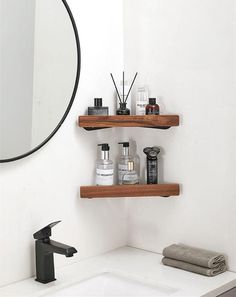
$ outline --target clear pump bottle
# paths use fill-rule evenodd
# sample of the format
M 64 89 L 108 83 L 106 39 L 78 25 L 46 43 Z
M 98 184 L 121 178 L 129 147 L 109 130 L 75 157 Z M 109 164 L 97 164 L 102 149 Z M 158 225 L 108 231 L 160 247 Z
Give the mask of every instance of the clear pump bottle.
M 100 144 L 97 146 L 101 146 L 101 157 L 96 163 L 96 185 L 106 186 L 107 185 L 113 185 L 114 183 L 114 167 L 113 163 L 109 158 L 109 154 L 110 148 L 108 144 Z
M 134 160 L 133 156 L 130 155 L 130 151 L 129 150 L 130 146 L 129 142 L 121 142 L 118 144 L 123 145 L 122 153 L 120 157 L 119 156 L 118 165 L 118 181 L 120 185 L 122 184 L 123 180 L 123 176 L 128 170 L 128 162 L 130 161 L 134 161 Z

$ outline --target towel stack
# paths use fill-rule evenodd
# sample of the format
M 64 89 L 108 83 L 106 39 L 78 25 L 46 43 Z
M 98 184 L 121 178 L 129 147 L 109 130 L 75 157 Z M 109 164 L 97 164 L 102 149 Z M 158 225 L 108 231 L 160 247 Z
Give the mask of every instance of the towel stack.
M 196 273 L 199 274 L 212 277 L 222 273 L 227 270 L 226 260 L 224 255 L 214 252 L 192 247 L 181 244 L 173 244 L 163 250 L 163 254 L 164 258 L 162 260 L 163 264 L 169 266 Z

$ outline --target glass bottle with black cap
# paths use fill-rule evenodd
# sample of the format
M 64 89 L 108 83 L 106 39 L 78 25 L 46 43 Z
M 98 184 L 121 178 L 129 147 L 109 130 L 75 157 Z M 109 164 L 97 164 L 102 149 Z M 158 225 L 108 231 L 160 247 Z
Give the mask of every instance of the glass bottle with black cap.
M 96 185 L 105 186 L 113 185 L 114 181 L 114 169 L 113 162 L 110 160 L 109 155 L 110 148 L 109 144 L 105 143 L 97 145 L 100 147 L 101 147 L 101 154 L 100 159 L 97 160 L 96 165 Z
M 146 115 L 159 115 L 160 113 L 160 108 L 158 104 L 156 102 L 156 98 L 149 98 L 149 103 L 146 107 Z
M 107 107 L 103 107 L 103 99 L 101 98 L 95 98 L 94 101 L 94 107 L 88 107 L 88 115 L 94 115 L 96 116 L 101 115 L 105 115 L 105 116 L 109 114 L 109 108 Z
M 134 161 L 134 157 L 130 155 L 130 143 L 128 142 L 120 142 L 119 144 L 123 146 L 122 148 L 122 152 L 119 158 L 118 163 L 118 181 L 120 185 L 123 184 L 123 176 L 128 170 L 128 162 L 130 161 Z

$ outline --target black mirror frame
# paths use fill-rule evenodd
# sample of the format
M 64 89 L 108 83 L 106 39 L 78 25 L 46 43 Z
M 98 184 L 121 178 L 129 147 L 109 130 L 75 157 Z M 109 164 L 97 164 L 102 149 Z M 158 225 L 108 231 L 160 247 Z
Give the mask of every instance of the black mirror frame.
M 81 65 L 81 53 L 79 37 L 77 28 L 76 23 L 70 8 L 66 0 L 61 0 L 63 3 L 69 15 L 71 21 L 75 36 L 77 51 L 77 72 L 76 76 L 75 83 L 71 99 L 67 108 L 61 120 L 57 126 L 49 136 L 39 145 L 27 153 L 21 155 L 13 158 L 5 159 L 1 160 L 0 158 L 0 163 L 6 163 L 16 161 L 24 158 L 32 154 L 42 148 L 56 133 L 60 128 L 64 122 L 68 115 L 74 102 L 78 87 L 80 75 Z

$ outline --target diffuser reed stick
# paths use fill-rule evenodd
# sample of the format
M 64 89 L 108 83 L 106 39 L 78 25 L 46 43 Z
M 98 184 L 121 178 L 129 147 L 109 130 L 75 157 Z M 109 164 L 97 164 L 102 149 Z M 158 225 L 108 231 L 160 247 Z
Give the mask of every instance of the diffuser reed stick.
M 117 93 L 120 103 L 122 103 L 122 102 L 118 89 L 113 76 L 112 73 L 110 73 L 113 83 L 115 87 L 115 89 Z
M 133 86 L 138 74 L 138 72 L 136 72 L 136 74 L 134 78 L 128 93 L 126 97 L 126 101 L 125 99 L 124 103 L 128 102 L 127 101 Z
M 123 95 L 122 100 L 123 98 L 122 102 L 124 103 L 125 102 L 124 97 L 125 99 L 125 73 L 123 70 Z

